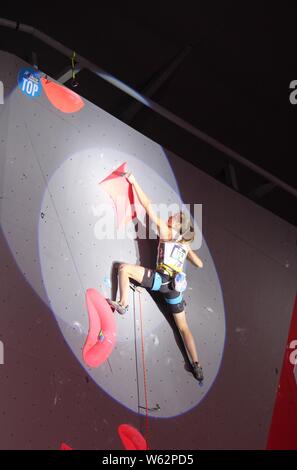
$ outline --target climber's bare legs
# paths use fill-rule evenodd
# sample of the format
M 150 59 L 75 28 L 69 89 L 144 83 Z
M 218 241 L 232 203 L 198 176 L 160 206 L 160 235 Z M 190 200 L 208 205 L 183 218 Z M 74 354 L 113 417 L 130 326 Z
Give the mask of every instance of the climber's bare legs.
M 119 275 L 119 279 L 120 299 L 119 301 L 122 306 L 126 307 L 128 303 L 129 285 L 129 279 L 132 279 L 140 283 L 142 282 L 145 270 L 145 268 L 141 266 L 123 263 L 119 267 L 118 273 Z
M 181 335 L 186 348 L 191 359 L 192 363 L 198 362 L 199 363 L 197 351 L 194 338 L 188 325 L 186 318 L 185 311 L 181 311 L 183 312 L 173 314 L 175 322 Z

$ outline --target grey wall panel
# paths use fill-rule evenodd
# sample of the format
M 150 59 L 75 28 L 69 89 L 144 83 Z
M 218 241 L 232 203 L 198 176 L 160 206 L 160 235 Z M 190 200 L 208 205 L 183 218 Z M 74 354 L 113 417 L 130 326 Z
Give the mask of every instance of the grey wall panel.
M 265 448 L 296 287 L 297 260 L 296 249 L 297 229 L 227 188 L 110 115 L 88 102 L 79 113 L 64 115 L 49 103 L 44 93 L 37 99 L 29 99 L 16 88 L 17 70 L 26 65 L 16 57 L 0 52 L 0 68 L 6 90 L 5 104 L 0 106 L 0 159 L 1 275 L 1 329 L 5 352 L 5 364 L 0 366 L 0 374 L 7 382 L 2 391 L 2 414 L 11 428 L 0 427 L 1 448 L 56 448 L 62 440 L 77 448 L 121 448 L 115 429 L 120 423 L 129 422 L 144 432 L 144 411 L 138 408 L 144 401 L 138 298 L 136 298 L 136 316 L 117 317 L 118 343 L 108 362 L 92 371 L 83 364 L 81 353 L 88 326 L 84 295 L 87 287 L 96 287 L 105 295 L 112 295 L 112 285 L 108 282 L 113 261 L 139 262 L 150 266 L 155 261 L 155 242 L 100 240 L 96 233 L 97 205 L 110 200 L 96 183 L 126 160 L 153 202 L 203 203 L 203 243 L 199 252 L 205 267 L 199 271 L 188 264 L 189 288 L 186 293 L 188 319 L 197 341 L 199 354 L 205 369 L 205 384 L 200 388 L 184 366 L 184 358 L 171 328 L 151 296 L 144 289 L 141 294 L 144 315 L 145 349 L 148 372 L 148 391 L 150 406 L 160 403 L 160 412 L 150 412 L 151 444 L 151 448 Z M 131 290 L 129 301 L 131 308 L 135 300 Z M 25 424 L 30 423 L 30 434 L 25 433 Z M 108 219 L 111 224 L 114 216 L 110 210 Z

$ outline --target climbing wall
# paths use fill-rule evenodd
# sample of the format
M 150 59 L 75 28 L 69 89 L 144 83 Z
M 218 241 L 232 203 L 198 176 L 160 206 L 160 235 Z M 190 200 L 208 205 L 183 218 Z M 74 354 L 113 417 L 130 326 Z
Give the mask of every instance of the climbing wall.
M 115 118 L 37 71 L 13 55 L 0 52 L 0 79 L 4 85 L 4 104 L 0 106 L 0 190 L 1 252 L 0 329 L 4 352 L 4 363 L 0 366 L 2 423 L 0 429 L 0 448 L 56 449 L 63 441 L 78 449 L 117 449 L 123 446 L 117 427 L 127 422 L 144 435 L 149 431 L 150 448 L 160 449 L 265 448 L 296 288 L 296 229 L 285 222 L 225 187 Z M 205 380 L 200 386 L 190 374 L 186 356 L 171 318 L 157 298 L 143 289 L 129 294 L 129 314 L 116 317 L 116 341 L 107 360 L 97 367 L 90 367 L 82 353 L 90 326 L 85 292 L 94 288 L 104 297 L 114 297 L 116 293 L 115 263 L 125 262 L 154 267 L 156 256 L 156 237 L 144 238 L 145 218 L 141 212 L 136 228 L 136 219 L 126 221 L 125 232 L 119 230 L 117 209 L 108 192 L 99 183 L 110 176 L 124 162 L 154 203 L 181 206 L 185 204 L 202 204 L 203 224 L 198 211 L 194 213 L 198 252 L 204 263 L 202 270 L 187 265 L 188 287 L 185 296 L 188 322 L 197 342 L 199 356 L 205 371 Z

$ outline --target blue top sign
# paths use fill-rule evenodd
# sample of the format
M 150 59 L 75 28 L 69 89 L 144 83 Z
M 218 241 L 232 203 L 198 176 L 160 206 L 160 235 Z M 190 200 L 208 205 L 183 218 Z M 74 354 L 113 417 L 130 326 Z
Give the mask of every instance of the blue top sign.
M 35 98 L 39 96 L 41 92 L 42 88 L 41 82 L 40 80 L 39 71 L 32 68 L 22 68 L 19 73 L 18 78 L 18 85 L 23 94 L 31 98 Z

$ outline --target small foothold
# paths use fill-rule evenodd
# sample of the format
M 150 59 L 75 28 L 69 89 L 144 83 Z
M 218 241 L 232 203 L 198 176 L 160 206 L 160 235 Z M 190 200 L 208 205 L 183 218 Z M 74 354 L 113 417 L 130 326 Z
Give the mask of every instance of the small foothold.
M 105 285 L 109 288 L 111 288 L 111 282 L 109 277 L 105 276 L 104 279 L 104 281 L 103 281 Z

